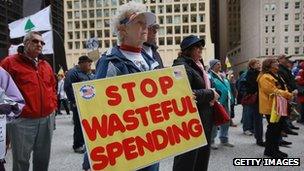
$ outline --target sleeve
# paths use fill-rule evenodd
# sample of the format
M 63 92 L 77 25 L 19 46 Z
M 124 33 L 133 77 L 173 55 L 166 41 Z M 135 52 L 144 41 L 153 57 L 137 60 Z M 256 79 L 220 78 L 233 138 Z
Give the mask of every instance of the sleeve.
M 70 70 L 67 74 L 66 78 L 65 79 L 64 89 L 68 98 L 70 102 L 75 103 L 75 99 L 73 91 L 72 84 L 73 83 L 77 82 L 77 73 L 72 70 Z
M 57 102 L 58 104 L 57 99 L 57 90 L 56 89 L 57 83 L 54 73 L 53 75 L 53 71 L 50 67 L 51 75 L 51 80 L 53 92 L 53 102 L 57 108 Z
M 270 78 L 265 76 L 260 79 L 260 84 L 261 88 L 265 91 L 265 93 L 270 95 L 273 94 L 277 94 L 289 100 L 292 98 L 292 94 L 287 91 L 289 90 L 282 90 L 276 87 L 275 83 L 274 83 L 273 79 Z
M 6 103 L 11 105 L 10 106 L 5 108 L 10 110 L 7 113 L 8 119 L 13 118 L 19 116 L 25 104 L 25 102 L 22 95 L 17 87 L 15 83 L 9 74 L 4 69 L 0 68 L 1 76 L 0 80 L 1 84 L 1 85 L 0 89 L 3 91 L 1 95 L 1 101 L 0 103 L 2 104 Z

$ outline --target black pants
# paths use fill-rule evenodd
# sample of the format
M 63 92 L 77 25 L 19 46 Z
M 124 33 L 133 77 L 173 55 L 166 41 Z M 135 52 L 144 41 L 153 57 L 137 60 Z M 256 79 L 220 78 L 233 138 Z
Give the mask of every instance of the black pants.
M 84 140 L 82 131 L 80 123 L 80 119 L 78 113 L 77 108 L 75 104 L 74 105 L 72 104 L 71 106 L 73 113 L 74 128 L 74 132 L 73 136 L 74 140 L 73 145 L 73 149 L 76 149 L 83 146 L 84 144 Z
M 277 123 L 270 123 L 270 115 L 266 115 L 266 118 L 268 122 L 266 133 L 265 151 L 269 152 L 273 152 L 279 150 L 279 143 L 281 135 L 281 128 L 280 121 Z
M 68 106 L 68 100 L 66 99 L 58 99 L 58 110 L 57 108 L 58 112 L 58 113 L 62 113 L 60 112 L 61 108 L 61 105 L 62 103 L 67 114 L 70 114 L 70 110 Z

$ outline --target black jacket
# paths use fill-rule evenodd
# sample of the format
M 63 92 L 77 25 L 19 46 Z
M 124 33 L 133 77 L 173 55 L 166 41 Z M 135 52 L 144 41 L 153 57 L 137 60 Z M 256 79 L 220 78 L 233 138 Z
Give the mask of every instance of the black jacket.
M 208 89 L 206 89 L 205 81 L 204 80 L 203 73 L 201 70 L 191 58 L 187 57 L 179 57 L 173 62 L 173 66 L 180 65 L 184 65 L 187 73 L 189 82 L 192 90 L 195 94 L 197 102 L 197 106 L 199 113 L 200 117 L 202 121 L 206 136 L 208 143 L 210 143 L 211 130 L 212 130 L 213 123 L 213 119 L 212 115 L 213 109 L 210 105 L 209 102 L 214 98 L 214 94 L 212 90 Z
M 297 89 L 295 78 L 292 74 L 291 70 L 290 70 L 286 67 L 280 64 L 279 66 L 279 70 L 278 73 L 283 79 L 287 85 L 287 87 L 289 91 L 290 92 L 291 92 L 296 89 Z
M 154 44 L 150 44 L 145 42 L 144 45 L 150 47 L 151 47 L 153 55 L 152 57 L 159 63 L 159 66 L 155 68 L 159 69 L 164 68 L 163 62 L 160 56 L 160 55 L 157 50 L 158 48 L 158 46 Z M 144 52 L 146 53 L 145 50 Z
M 258 87 L 257 78 L 260 72 L 257 70 L 255 70 L 250 68 L 247 72 L 245 77 L 246 83 L 246 93 L 249 94 L 253 94 L 257 92 L 258 92 Z

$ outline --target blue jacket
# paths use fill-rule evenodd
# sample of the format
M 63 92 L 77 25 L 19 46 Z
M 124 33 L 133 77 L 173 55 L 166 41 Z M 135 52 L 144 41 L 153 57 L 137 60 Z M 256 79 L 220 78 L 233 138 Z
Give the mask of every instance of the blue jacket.
M 97 61 L 96 68 L 96 79 L 115 76 L 129 74 L 138 72 L 142 72 L 135 64 L 124 56 L 121 51 L 120 51 L 118 46 L 117 46 L 110 48 L 106 53 L 102 54 L 101 58 Z M 149 70 L 153 70 L 154 69 L 158 66 L 158 62 L 145 53 L 142 53 L 143 56 L 145 60 L 149 66 Z
M 81 82 L 91 80 L 94 78 L 94 74 L 92 73 L 87 74 L 80 70 L 79 66 L 78 65 L 69 70 L 66 76 L 64 84 L 64 89 L 68 98 L 71 103 L 75 103 L 75 99 L 73 91 L 72 84 L 73 83 Z
M 229 81 L 225 78 L 220 79 L 216 74 L 211 71 L 209 73 L 210 79 L 212 83 L 213 86 L 220 95 L 219 102 L 225 106 L 227 110 L 229 107 L 230 109 L 229 104 L 230 103 L 230 104 L 234 103 L 234 98 L 232 94 L 230 85 Z M 230 96 L 230 102 L 229 101 L 228 103 L 229 98 Z

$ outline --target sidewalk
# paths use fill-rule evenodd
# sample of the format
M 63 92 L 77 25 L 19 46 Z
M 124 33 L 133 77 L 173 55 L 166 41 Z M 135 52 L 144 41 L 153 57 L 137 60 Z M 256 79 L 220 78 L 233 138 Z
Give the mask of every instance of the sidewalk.
M 242 125 L 240 124 L 241 112 L 241 106 L 236 106 L 236 118 L 233 120 L 239 125 L 235 128 L 230 126 L 230 141 L 236 146 L 232 148 L 228 147 L 221 147 L 217 150 L 212 150 L 209 165 L 209 171 L 224 171 L 243 170 L 247 171 L 256 170 L 262 171 L 267 170 L 297 171 L 304 170 L 304 126 L 295 123 L 296 126 L 300 126 L 299 135 L 295 136 L 289 135 L 287 139 L 285 140 L 293 142 L 291 148 L 281 147 L 281 151 L 288 153 L 290 157 L 301 158 L 300 167 L 268 167 L 264 166 L 256 167 L 237 167 L 233 166 L 233 158 L 238 158 L 242 157 L 247 158 L 263 158 L 263 148 L 255 145 L 255 140 L 253 136 L 247 136 L 242 133 Z M 54 133 L 52 145 L 52 153 L 49 171 L 61 171 L 65 170 L 76 171 L 80 171 L 82 162 L 83 155 L 74 153 L 72 148 L 73 138 L 73 132 L 72 115 L 64 115 L 66 114 L 56 116 L 56 129 Z M 161 171 L 168 171 L 172 170 L 173 158 L 169 158 L 161 161 L 160 168 Z M 11 150 L 9 150 L 6 159 L 7 163 L 5 166 L 8 171 L 12 170 L 12 161 Z M 264 122 L 264 132 L 266 129 L 266 122 Z

